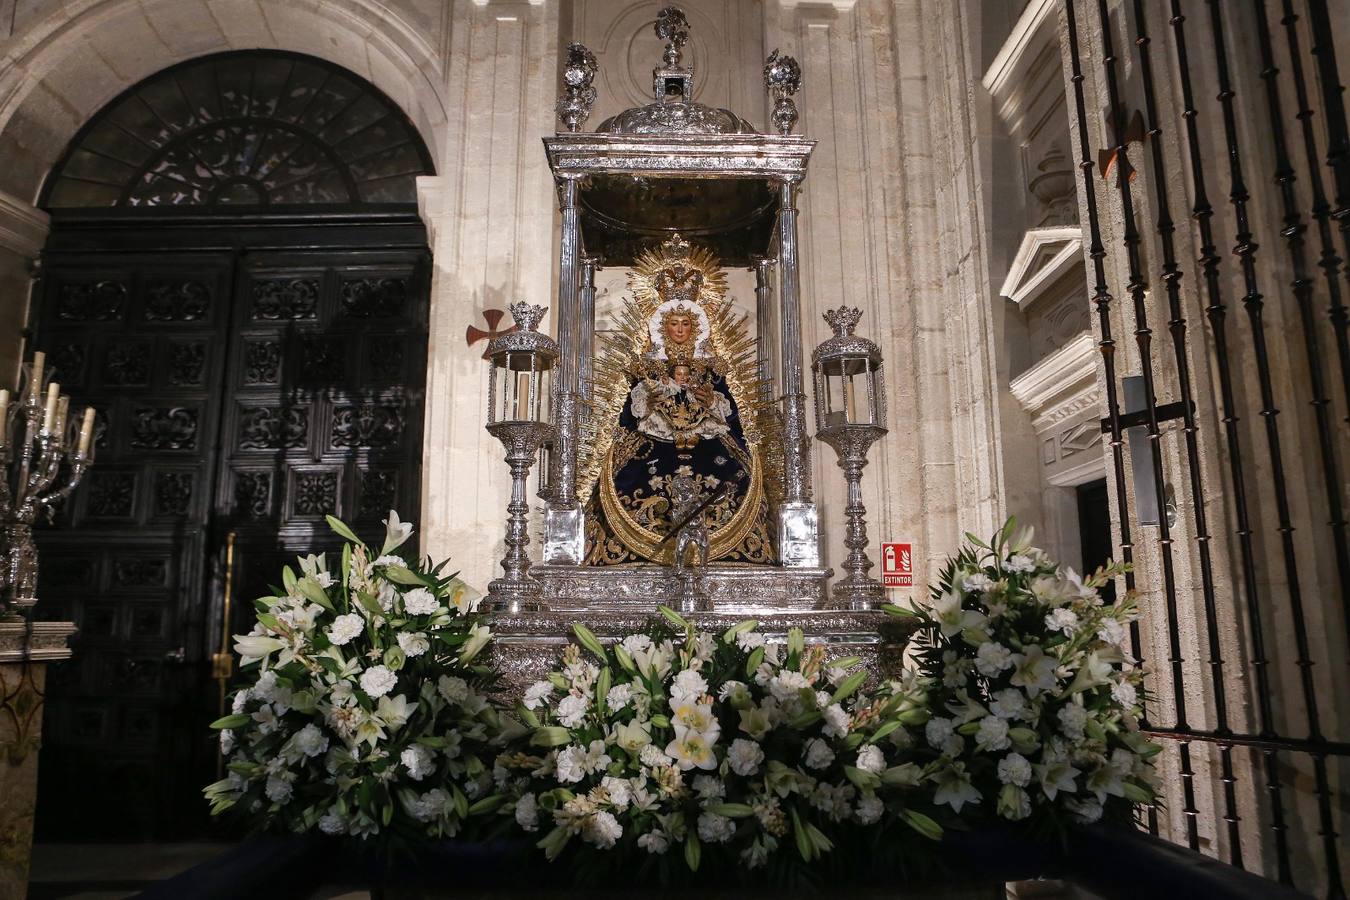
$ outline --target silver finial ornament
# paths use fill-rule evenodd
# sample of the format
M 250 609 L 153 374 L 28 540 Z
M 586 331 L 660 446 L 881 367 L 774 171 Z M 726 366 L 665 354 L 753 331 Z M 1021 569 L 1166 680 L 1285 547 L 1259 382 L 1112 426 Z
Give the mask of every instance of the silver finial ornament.
M 772 123 L 781 135 L 789 135 L 798 120 L 798 114 L 794 101 L 790 98 L 797 93 L 801 86 L 801 70 L 799 64 L 793 57 L 786 55 L 776 49 L 767 57 L 764 69 L 764 81 L 766 89 L 775 100 L 774 108 L 771 114 Z
M 597 93 L 592 83 L 598 70 L 598 63 L 593 53 L 581 43 L 571 43 L 568 48 L 563 74 L 565 90 L 556 105 L 557 115 L 570 132 L 577 132 L 589 117 L 596 98 Z
M 669 6 L 660 10 L 657 16 L 654 28 L 657 37 L 667 43 L 663 57 L 666 67 L 678 67 L 682 60 L 682 48 L 689 40 L 689 22 L 684 12 L 679 7 Z
M 861 309 L 842 306 L 837 309 L 828 310 L 823 314 L 823 318 L 831 327 L 836 337 L 846 337 L 854 334 L 856 327 L 862 316 Z
M 510 305 L 509 309 L 514 321 L 521 330 L 529 332 L 537 331 L 539 324 L 546 312 L 546 307 L 539 305 L 532 305 L 525 301 L 519 301 Z

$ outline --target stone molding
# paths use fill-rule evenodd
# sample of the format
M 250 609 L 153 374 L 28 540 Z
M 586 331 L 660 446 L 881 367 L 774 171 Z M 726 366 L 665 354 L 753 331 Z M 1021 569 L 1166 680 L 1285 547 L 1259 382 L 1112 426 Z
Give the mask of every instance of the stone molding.
M 1100 410 L 1103 395 L 1096 376 L 1097 344 L 1092 334 L 1084 332 L 1012 380 L 1009 386 L 1013 395 L 1033 419 L 1033 426 L 1038 434 L 1090 408 Z
M 1019 308 L 1026 309 L 1062 276 L 1076 266 L 1082 267 L 1082 230 L 1080 225 L 1032 228 L 1026 232 L 999 292 L 1018 304 Z M 1047 261 L 1037 267 L 1037 261 L 1043 259 L 1047 251 L 1057 245 L 1061 245 Z
M 812 7 L 831 7 L 842 13 L 850 12 L 856 4 L 856 0 L 779 0 L 780 7 L 784 9 L 790 9 Z
M 0 663 L 16 663 L 25 660 L 45 662 L 67 659 L 73 655 L 67 644 L 68 639 L 76 633 L 77 629 L 73 622 L 35 622 L 31 624 L 31 635 L 28 634 L 28 624 L 21 621 L 0 621 Z
M 1026 68 L 1039 54 L 1048 42 L 1056 39 L 1055 31 L 1049 24 L 1058 5 L 1057 0 L 1031 0 L 1020 15 L 1012 30 L 982 78 L 982 85 L 997 98 L 1022 80 Z
M 44 211 L 4 191 L 0 191 L 0 247 L 30 258 L 35 258 L 40 252 L 45 243 L 50 227 L 50 216 Z

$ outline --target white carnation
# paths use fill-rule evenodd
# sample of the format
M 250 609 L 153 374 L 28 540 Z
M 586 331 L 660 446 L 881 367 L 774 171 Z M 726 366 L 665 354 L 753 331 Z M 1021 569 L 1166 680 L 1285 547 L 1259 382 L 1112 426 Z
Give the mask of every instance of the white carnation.
M 632 688 L 630 684 L 624 683 L 611 687 L 606 696 L 606 705 L 612 711 L 622 710 L 630 701 L 632 697 Z
M 371 699 L 376 699 L 386 694 L 395 687 L 397 679 L 396 674 L 384 665 L 375 665 L 363 672 L 359 680 L 362 689 Z
M 980 720 L 979 726 L 975 736 L 977 747 L 982 750 L 996 751 L 1006 749 L 1011 743 L 1008 734 L 1009 728 L 1007 720 L 994 716 L 989 716 Z
M 807 767 L 817 769 L 823 769 L 829 766 L 834 760 L 835 754 L 826 742 L 818 738 L 813 738 L 804 745 L 803 760 Z
M 828 737 L 842 738 L 847 735 L 851 721 L 851 717 L 840 704 L 835 703 L 825 706 L 823 714 L 824 724 L 821 731 Z
M 400 761 L 407 768 L 409 777 L 416 781 L 419 781 L 434 770 L 434 764 L 431 752 L 425 747 L 418 745 L 413 745 L 403 750 L 400 756 Z
M 342 818 L 338 815 L 335 808 L 330 808 L 330 811 L 319 819 L 318 826 L 323 833 L 330 835 L 337 835 L 346 832 L 346 824 Z
M 779 672 L 769 680 L 768 687 L 772 695 L 781 703 L 797 700 L 801 690 L 811 688 L 810 682 L 799 671 L 785 670 Z
M 565 748 L 557 754 L 555 765 L 555 776 L 560 783 L 566 784 L 577 783 L 585 776 L 584 764 L 585 750 L 579 746 L 573 745 Z
M 558 703 L 557 712 L 560 723 L 567 728 L 573 728 L 578 726 L 584 717 L 590 704 L 588 697 L 569 694 Z
M 1135 687 L 1127 681 L 1122 681 L 1111 685 L 1111 696 L 1121 706 L 1129 708 L 1135 706 L 1137 699 L 1137 692 Z
M 756 648 L 764 646 L 766 642 L 765 636 L 761 633 L 753 631 L 748 631 L 737 634 L 736 642 L 740 649 L 745 652 L 749 652 Z
M 650 637 L 639 634 L 635 634 L 624 638 L 621 643 L 624 648 L 631 654 L 640 653 L 650 648 L 653 643 Z
M 618 809 L 625 809 L 632 800 L 631 786 L 626 779 L 606 776 L 601 780 L 601 785 L 609 795 L 610 803 Z
M 659 748 L 656 745 L 648 743 L 639 750 L 639 760 L 641 764 L 650 768 L 655 768 L 672 765 L 672 759 Z
M 986 593 L 995 586 L 995 582 L 986 574 L 982 572 L 978 572 L 966 576 L 963 580 L 962 585 L 965 592 L 970 593 Z
M 515 804 L 515 819 L 517 823 L 524 831 L 531 832 L 538 830 L 539 825 L 537 797 L 531 793 L 526 793 Z
M 1015 688 L 1008 688 L 994 693 L 990 705 L 990 711 L 994 716 L 1004 719 L 1025 718 L 1027 711 L 1026 698 L 1022 691 Z
M 1097 637 L 1104 642 L 1117 647 L 1123 647 L 1128 636 L 1128 632 L 1124 624 L 1113 618 L 1107 618 L 1102 620 L 1096 633 Z
M 439 602 L 431 592 L 425 588 L 416 588 L 405 593 L 403 597 L 405 611 L 411 615 L 427 615 L 434 614 L 440 606 Z
M 420 656 L 429 650 L 430 644 L 426 634 L 422 632 L 414 633 L 400 633 L 397 637 L 398 645 L 408 657 Z
M 589 818 L 583 826 L 582 833 L 583 839 L 602 849 L 612 848 L 622 835 L 622 827 L 613 814 L 606 811 L 602 811 Z
M 554 690 L 554 685 L 547 681 L 537 681 L 527 688 L 524 695 L 523 704 L 527 709 L 532 710 L 536 709 L 550 697 Z
M 278 775 L 272 775 L 266 780 L 265 793 L 268 799 L 279 804 L 285 804 L 290 800 L 293 793 L 293 786 L 290 781 Z
M 756 774 L 765 757 L 763 750 L 757 742 L 737 737 L 730 745 L 727 758 L 731 768 L 736 774 L 747 777 Z
M 934 717 L 925 724 L 925 736 L 929 744 L 933 749 L 942 750 L 954 733 L 954 722 L 951 718 Z
M 315 724 L 310 723 L 296 733 L 292 740 L 296 750 L 311 758 L 315 757 L 326 752 L 329 745 L 329 740 Z
M 1061 729 L 1065 736 L 1075 740 L 1082 738 L 1087 720 L 1087 712 L 1085 708 L 1074 703 L 1070 703 L 1058 711 L 1058 717 Z
M 443 675 L 438 678 L 437 687 L 438 693 L 449 703 L 461 704 L 469 697 L 469 688 L 467 682 L 462 678 L 455 676 L 447 676 Z
M 1067 636 L 1072 636 L 1079 625 L 1079 617 L 1074 611 L 1068 608 L 1059 608 L 1054 610 L 1045 617 L 1045 626 L 1052 631 L 1061 631 Z
M 697 823 L 698 838 L 707 843 L 723 843 L 732 839 L 735 835 L 736 827 L 733 820 L 721 815 L 709 812 L 704 812 L 699 817 Z
M 332 645 L 343 646 L 362 633 L 364 629 L 364 623 L 360 615 L 353 613 L 348 613 L 337 617 L 327 630 L 327 635 Z
M 637 840 L 638 846 L 650 853 L 657 855 L 665 854 L 669 847 L 669 839 L 663 831 L 654 830 L 643 834 Z
M 871 825 L 880 820 L 885 808 L 883 802 L 874 794 L 869 794 L 862 797 L 858 802 L 855 813 L 856 818 L 859 823 L 865 825 Z
M 1009 557 L 1003 567 L 1008 571 L 1014 573 L 1028 573 L 1034 570 L 1036 566 L 1035 560 L 1028 556 L 1020 554 L 1014 554 Z
M 1018 787 L 1024 787 L 1028 785 L 1032 776 L 1032 768 L 1030 762 L 1019 753 L 1011 752 L 997 764 L 997 775 L 1002 784 L 1011 784 Z
M 856 763 L 856 768 L 874 774 L 879 774 L 885 770 L 886 764 L 884 754 L 878 746 L 868 744 L 860 748 Z
M 987 677 L 994 677 L 1013 665 L 1012 650 L 994 640 L 980 645 L 976 655 L 975 667 L 979 672 Z
M 670 692 L 673 706 L 675 698 L 686 697 L 699 697 L 706 693 L 708 686 L 706 680 L 696 671 L 687 669 L 680 672 L 673 681 Z

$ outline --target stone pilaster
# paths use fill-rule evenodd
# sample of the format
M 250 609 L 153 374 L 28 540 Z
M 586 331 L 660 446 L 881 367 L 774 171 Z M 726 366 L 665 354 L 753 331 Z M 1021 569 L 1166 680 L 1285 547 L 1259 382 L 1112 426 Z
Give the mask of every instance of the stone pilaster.
M 487 376 L 482 344 L 466 345 L 466 326 L 484 327 L 483 309 L 505 309 L 518 298 L 551 307 L 543 328 L 556 327 L 551 254 L 554 203 L 551 184 L 539 137 L 554 130 L 552 107 L 556 90 L 557 4 L 453 0 L 445 69 L 447 122 L 436 176 L 419 179 L 419 203 L 433 255 L 422 504 L 422 552 L 447 558 L 469 583 L 481 588 L 498 573 L 510 479 L 497 442 L 486 433 Z
M 30 636 L 26 622 L 0 622 L 0 900 L 21 900 L 26 895 L 37 791 L 38 764 L 47 663 L 71 656 L 65 642 L 76 631 L 72 623 L 33 623 Z
M 27 318 L 32 268 L 45 242 L 49 227 L 49 217 L 45 212 L 10 194 L 0 191 L 0 387 L 13 387 L 17 374 L 17 366 L 23 350 L 21 336 Z

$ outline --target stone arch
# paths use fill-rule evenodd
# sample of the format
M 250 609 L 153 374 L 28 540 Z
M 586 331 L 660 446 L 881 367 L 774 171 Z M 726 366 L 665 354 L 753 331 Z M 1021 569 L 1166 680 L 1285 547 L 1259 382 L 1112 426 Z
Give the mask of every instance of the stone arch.
M 84 123 L 123 91 L 161 69 L 191 58 L 229 50 L 252 49 L 290 50 L 324 59 L 370 81 L 404 111 L 439 164 L 442 158 L 445 115 L 436 51 L 415 28 L 376 0 L 353 0 L 340 6 L 312 0 L 81 0 L 31 27 L 0 62 L 0 154 L 8 163 L 0 173 L 0 191 L 33 203 L 48 172 Z

